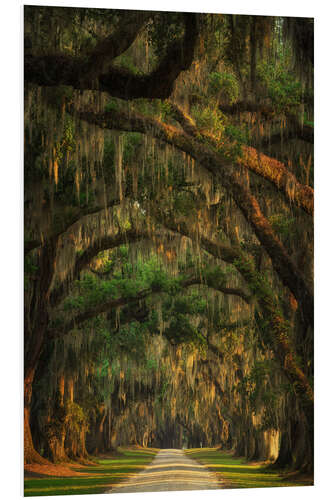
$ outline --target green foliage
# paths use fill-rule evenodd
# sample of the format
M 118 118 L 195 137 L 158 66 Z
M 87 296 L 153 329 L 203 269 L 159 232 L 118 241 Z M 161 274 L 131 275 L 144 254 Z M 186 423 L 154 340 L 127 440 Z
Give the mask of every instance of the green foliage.
M 124 245 L 120 245 L 122 246 L 118 247 L 117 253 L 122 261 L 126 262 L 128 259 L 129 254 L 129 250 L 128 246 Z
M 106 139 L 104 143 L 104 163 L 108 170 L 114 169 L 114 162 L 115 148 L 114 141 L 112 140 L 108 140 Z
M 165 100 L 161 102 L 161 108 L 162 116 L 163 118 L 168 117 L 173 115 L 173 111 L 172 106 L 170 102 L 166 100 Z
M 240 145 L 248 143 L 249 139 L 249 135 L 248 130 L 244 127 L 246 126 L 239 127 L 241 126 L 235 126 L 231 124 L 228 124 L 225 129 L 225 133 L 228 138 L 229 138 L 231 142 L 236 143 L 235 145 L 240 146 Z M 240 149 L 238 155 L 242 153 L 241 152 Z
M 285 214 L 274 214 L 268 218 L 273 228 L 282 238 L 286 238 L 292 236 L 296 231 L 295 227 L 296 219 Z
M 147 364 L 146 366 L 148 371 L 152 371 L 156 370 L 158 366 L 158 362 L 157 360 L 152 358 L 153 359 L 147 359 Z
M 67 419 L 67 412 L 65 406 L 60 404 L 60 397 L 59 393 L 56 393 L 52 416 L 52 420 L 47 423 L 45 431 L 48 438 L 50 441 L 54 438 L 60 439 L 63 430 L 66 425 Z
M 304 125 L 308 125 L 309 126 L 314 127 L 314 121 L 306 119 L 304 119 Z
M 123 68 L 131 73 L 135 75 L 138 75 L 143 74 L 143 71 L 134 64 L 133 60 L 130 55 L 125 53 L 117 57 L 114 61 L 114 65 Z
M 188 217 L 197 213 L 198 205 L 197 201 L 195 200 L 193 196 L 188 193 L 184 192 L 176 192 L 174 195 L 174 199 L 173 208 L 177 214 L 186 216 Z
M 168 380 L 164 380 L 161 387 L 160 392 L 157 397 L 157 401 L 160 403 L 163 403 L 165 397 L 169 387 L 170 387 L 170 383 Z
M 145 322 L 145 325 L 146 331 L 152 334 L 156 334 L 159 328 L 159 318 L 157 313 L 156 310 L 151 310 L 150 314 L 148 318 Z
M 81 406 L 74 402 L 69 401 L 66 405 L 66 426 L 68 430 L 71 434 L 73 439 L 79 441 L 82 429 L 89 430 L 89 420 L 87 415 Z
M 201 345 L 205 343 L 205 339 L 203 335 L 191 324 L 188 318 L 183 314 L 179 313 L 171 319 L 169 327 L 165 328 L 164 335 L 171 343 L 180 344 L 184 343 L 196 345 Z
M 154 22 L 148 25 L 148 32 L 149 42 L 153 48 L 158 58 L 164 57 L 169 47 L 172 45 L 183 36 L 184 30 L 181 15 L 182 14 L 170 12 L 165 15 L 155 17 Z
M 105 106 L 105 110 L 106 112 L 117 111 L 119 108 L 119 103 L 116 98 L 110 98 L 108 102 L 107 102 Z
M 216 140 L 218 140 L 223 136 L 225 129 L 226 121 L 225 117 L 221 111 L 217 108 L 213 108 L 207 107 L 200 105 L 196 105 L 192 107 L 191 113 L 194 119 L 200 132 L 206 135 L 210 136 Z
M 34 258 L 31 254 L 24 257 L 24 290 L 28 290 L 31 285 L 33 282 L 34 277 L 38 271 L 38 267 Z
M 144 323 L 143 325 L 134 321 L 133 322 L 120 326 L 118 331 L 113 333 L 109 338 L 109 347 L 111 355 L 114 357 L 118 354 L 125 353 L 129 358 L 138 359 L 144 361 L 146 357 L 145 344 L 146 346 L 146 329 Z
M 218 94 L 230 103 L 234 103 L 237 99 L 239 95 L 239 89 L 238 82 L 234 74 L 230 73 L 224 73 L 214 72 L 209 74 L 209 92 L 214 95 Z
M 263 61 L 258 65 L 258 77 L 266 89 L 268 97 L 271 99 L 272 103 L 275 107 L 277 113 L 284 112 L 295 113 L 302 100 L 302 88 L 300 82 L 295 79 L 295 76 L 288 66 L 288 61 L 286 58 L 282 58 L 279 62 Z
M 132 161 L 136 159 L 137 155 L 138 149 L 142 144 L 143 143 L 143 139 L 142 134 L 134 132 L 130 132 L 132 133 L 127 133 L 125 136 L 124 148 L 123 159 L 124 163 L 127 163 Z
M 206 281 L 208 285 L 214 286 L 220 286 L 222 287 L 226 285 L 227 275 L 226 271 L 222 270 L 220 266 L 210 266 L 202 270 L 202 272 L 203 276 Z
M 84 310 L 121 297 L 125 298 L 131 298 L 135 297 L 143 290 L 147 290 L 151 289 L 152 292 L 168 292 L 170 288 L 174 286 L 174 280 L 168 278 L 166 271 L 162 269 L 156 257 L 146 261 L 138 261 L 134 267 L 128 260 L 128 247 L 124 245 L 117 249 L 116 255 L 118 259 L 118 269 L 114 270 L 112 279 L 102 280 L 97 276 L 87 273 L 82 276 L 81 280 L 76 282 L 77 293 L 67 297 L 63 305 L 64 311 Z M 103 270 L 114 269 L 116 263 L 108 257 Z
M 265 360 L 263 361 L 255 361 L 250 373 L 242 378 L 238 385 L 238 390 L 242 395 L 248 399 L 251 409 L 255 414 L 260 413 L 263 407 L 263 418 L 260 426 L 262 430 L 278 428 L 277 416 L 278 402 L 280 394 L 280 391 L 272 390 L 269 381 L 270 376 L 274 368 L 271 360 Z
M 178 295 L 174 298 L 168 296 L 163 305 L 163 318 L 165 321 L 169 321 L 169 326 L 164 330 L 164 335 L 171 343 L 180 344 L 192 344 L 196 346 L 205 346 L 206 340 L 199 327 L 194 327 L 191 320 L 193 316 L 197 316 L 205 313 L 207 308 L 207 303 L 199 294 L 195 292 L 189 295 Z
M 30 255 L 26 255 L 24 261 L 24 272 L 28 275 L 33 275 L 38 269 L 38 267 L 34 261 L 34 258 Z

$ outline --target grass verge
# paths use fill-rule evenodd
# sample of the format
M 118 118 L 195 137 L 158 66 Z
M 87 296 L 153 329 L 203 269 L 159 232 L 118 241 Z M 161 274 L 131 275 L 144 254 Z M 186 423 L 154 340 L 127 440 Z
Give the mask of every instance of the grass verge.
M 74 473 L 72 477 L 55 477 L 27 478 L 24 482 L 24 496 L 74 495 L 103 493 L 110 489 L 116 484 L 118 484 L 144 469 L 153 459 L 157 452 L 157 449 L 131 448 L 121 448 L 115 457 L 96 459 L 96 465 L 88 466 L 81 466 L 77 469 L 74 464 L 71 467 Z M 83 473 L 82 476 L 73 476 L 78 472 Z
M 284 477 L 278 472 L 269 470 L 265 465 L 248 463 L 242 458 L 233 457 L 230 453 L 224 452 L 215 448 L 186 449 L 186 454 L 200 463 L 206 466 L 217 474 L 224 482 L 226 488 L 250 488 L 300 486 L 308 486 L 313 484 L 313 480 L 310 478 L 300 480 Z

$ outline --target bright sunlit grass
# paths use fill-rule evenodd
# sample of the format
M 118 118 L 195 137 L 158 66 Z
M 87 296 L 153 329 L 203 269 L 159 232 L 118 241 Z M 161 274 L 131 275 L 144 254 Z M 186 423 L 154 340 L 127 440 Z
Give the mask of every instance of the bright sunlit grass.
M 256 464 L 252 465 L 245 462 L 243 458 L 236 458 L 225 452 L 209 448 L 194 449 L 186 450 L 186 454 L 190 457 L 209 467 L 226 481 L 226 486 L 230 488 L 247 488 L 299 486 L 303 486 L 313 484 L 308 480 L 288 480 L 284 478 L 277 472 L 272 472 L 264 465 L 260 465 Z
M 25 479 L 24 488 L 24 496 L 32 496 L 65 495 L 92 494 L 103 493 L 109 489 L 115 484 L 118 484 L 144 469 L 144 467 L 152 461 L 158 450 L 152 449 L 147 450 L 141 449 L 136 450 L 120 449 L 121 455 L 114 458 L 98 460 L 97 466 L 89 466 L 77 469 L 73 466 L 73 470 L 84 472 L 88 476 L 65 477 L 53 477 Z

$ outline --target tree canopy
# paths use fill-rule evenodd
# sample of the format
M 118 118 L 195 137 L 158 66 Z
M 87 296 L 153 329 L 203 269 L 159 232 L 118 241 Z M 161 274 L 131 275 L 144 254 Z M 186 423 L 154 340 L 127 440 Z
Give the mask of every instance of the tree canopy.
M 276 17 L 25 6 L 25 106 L 24 110 L 25 212 L 25 458 L 28 463 L 84 458 L 122 444 L 136 443 L 158 447 L 207 446 L 219 444 L 251 459 L 273 460 L 274 464 L 312 472 L 313 458 L 313 19 Z

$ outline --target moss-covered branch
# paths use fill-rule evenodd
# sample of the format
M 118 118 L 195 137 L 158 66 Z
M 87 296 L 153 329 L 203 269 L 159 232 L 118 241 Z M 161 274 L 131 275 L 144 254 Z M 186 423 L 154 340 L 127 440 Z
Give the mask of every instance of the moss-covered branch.
M 260 152 L 253 147 L 245 146 L 241 146 L 241 155 L 236 158 L 236 163 L 255 173 L 271 182 L 279 191 L 283 193 L 288 202 L 294 202 L 310 215 L 313 215 L 314 205 L 314 193 L 311 187 L 298 182 L 295 176 L 283 163 Z M 174 117 L 181 125 L 185 133 L 194 137 L 200 140 L 201 135 L 192 118 L 185 113 L 180 107 L 173 103 L 169 104 Z M 215 144 L 216 149 L 223 153 L 223 149 L 219 143 L 215 140 Z M 211 142 L 213 137 L 207 137 L 207 141 Z M 295 120 L 293 120 L 293 130 L 295 130 Z M 306 133 L 306 127 L 301 129 Z M 313 128 L 312 130 L 312 143 L 313 141 Z M 281 136 L 279 133 L 279 138 L 281 141 Z

